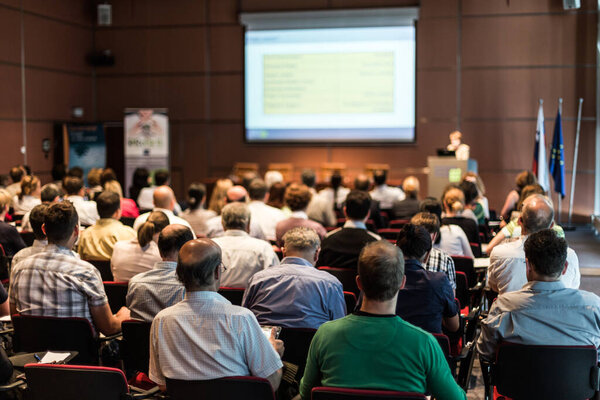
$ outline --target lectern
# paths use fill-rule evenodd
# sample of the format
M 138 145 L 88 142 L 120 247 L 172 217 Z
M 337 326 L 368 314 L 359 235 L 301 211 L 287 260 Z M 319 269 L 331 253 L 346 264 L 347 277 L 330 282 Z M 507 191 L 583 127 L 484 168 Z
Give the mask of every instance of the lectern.
M 450 183 L 459 183 L 463 174 L 469 171 L 477 173 L 478 171 L 477 161 L 473 159 L 465 160 L 458 160 L 454 157 L 442 157 L 430 156 L 428 159 L 429 174 L 428 179 L 428 196 L 434 197 L 439 199 L 441 196 L 445 187 Z

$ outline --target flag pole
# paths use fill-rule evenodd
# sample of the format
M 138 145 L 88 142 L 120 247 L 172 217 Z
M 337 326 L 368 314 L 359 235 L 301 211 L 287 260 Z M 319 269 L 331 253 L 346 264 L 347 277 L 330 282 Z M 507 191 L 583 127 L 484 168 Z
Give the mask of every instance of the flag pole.
M 578 111 L 576 130 L 575 146 L 574 151 L 572 173 L 571 188 L 570 193 L 569 206 L 568 223 L 570 227 L 572 224 L 572 215 L 574 196 L 576 180 L 576 175 L 578 160 L 578 150 L 580 135 L 581 122 L 582 108 L 583 98 L 579 98 Z
M 561 220 L 561 215 L 562 201 L 562 197 L 560 193 L 559 192 L 557 196 L 558 200 L 557 218 L 557 222 L 560 226 Z M 563 98 L 559 98 L 559 102 L 558 106 L 559 108 L 559 112 L 561 116 L 561 125 L 562 123 L 562 118 L 563 112 L 562 114 L 563 102 Z

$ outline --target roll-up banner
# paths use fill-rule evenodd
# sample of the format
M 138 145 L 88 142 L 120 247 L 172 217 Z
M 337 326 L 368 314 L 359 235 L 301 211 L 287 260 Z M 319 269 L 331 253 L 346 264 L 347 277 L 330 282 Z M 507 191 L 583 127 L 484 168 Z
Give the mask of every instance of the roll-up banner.
M 156 170 L 169 169 L 169 125 L 167 113 L 167 109 L 163 108 L 150 109 L 130 108 L 125 109 L 124 128 L 125 186 L 124 190 L 129 194 L 129 189 L 131 185 L 133 174 L 136 168 L 146 168 L 153 175 Z
M 87 175 L 91 168 L 105 168 L 106 164 L 106 146 L 104 128 L 102 124 L 63 124 L 63 146 L 64 162 L 69 169 L 75 167 L 81 167 L 84 173 L 83 177 L 87 185 Z

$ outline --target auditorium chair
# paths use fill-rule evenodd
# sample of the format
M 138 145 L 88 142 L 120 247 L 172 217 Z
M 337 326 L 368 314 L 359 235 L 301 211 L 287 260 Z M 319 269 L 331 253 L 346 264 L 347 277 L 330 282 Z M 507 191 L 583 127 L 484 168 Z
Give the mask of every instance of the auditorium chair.
M 360 292 L 356 283 L 356 279 L 357 271 L 353 269 L 339 268 L 330 267 L 326 266 L 317 267 L 319 270 L 326 271 L 334 276 L 342 283 L 344 291 L 354 292 L 357 297 Z
M 77 400 L 83 399 L 90 400 L 111 400 L 142 399 L 150 397 L 158 392 L 158 387 L 145 392 L 133 393 L 134 388 L 130 388 L 122 371 L 115 368 L 93 366 L 71 365 L 39 364 L 25 364 L 25 374 L 27 383 L 26 396 L 27 400 L 44 400 L 48 399 Z
M 182 380 L 166 378 L 167 392 L 170 400 L 213 400 L 217 399 L 222 400 L 235 400 L 239 399 L 250 400 L 275 400 L 275 395 L 268 380 L 264 378 L 249 376 L 233 376 L 214 380 L 194 381 Z
M 384 239 L 396 241 L 398 234 L 401 230 L 398 228 L 386 228 L 382 229 L 379 229 L 376 233 Z
M 278 337 L 284 342 L 285 349 L 282 360 L 296 365 L 299 367 L 296 376 L 298 380 L 303 376 L 309 349 L 311 342 L 316 332 L 316 329 L 304 328 L 287 328 L 283 327 Z
M 114 279 L 111 268 L 111 264 L 110 260 L 84 260 L 91 264 L 99 270 L 101 274 L 101 277 L 103 281 L 114 281 Z
M 20 232 L 20 235 L 27 247 L 31 247 L 32 246 L 35 239 L 35 236 L 33 232 Z
M 479 258 L 482 257 L 481 243 L 471 242 L 469 244 L 475 258 Z
M 123 340 L 121 343 L 121 352 L 126 372 L 135 373 L 139 372 L 148 374 L 149 362 L 149 349 L 151 322 L 140 321 L 136 320 L 128 320 L 122 322 L 122 330 Z
M 593 346 L 563 346 L 541 345 L 524 345 L 505 342 L 501 342 L 498 348 L 495 362 L 491 363 L 480 359 L 485 386 L 485 399 L 490 400 L 494 399 L 494 387 L 500 396 L 495 398 L 526 399 L 559 399 L 578 400 L 598 398 L 600 387 L 597 349 Z
M 451 255 L 455 265 L 455 269 L 457 273 L 457 297 L 459 294 L 459 281 L 458 272 L 464 273 L 469 294 L 469 300 L 467 301 L 463 298 L 459 297 L 462 306 L 464 307 L 468 306 L 472 308 L 479 306 L 483 297 L 483 292 L 485 285 L 485 272 L 479 273 L 475 270 L 473 257 L 459 256 Z M 463 296 L 462 292 L 459 296 Z M 463 284 L 462 280 L 460 283 Z
M 219 287 L 218 293 L 224 297 L 228 300 L 234 305 L 241 306 L 243 297 L 245 290 L 244 288 L 226 287 Z
M 121 308 L 126 306 L 126 297 L 128 289 L 128 282 L 108 281 L 104 281 L 103 283 L 106 295 L 107 295 L 109 305 L 112 313 L 117 313 Z
M 330 387 L 313 387 L 311 394 L 311 399 L 314 400 L 425 400 L 428 398 L 423 394 L 405 392 L 381 390 L 357 389 Z
M 137 218 L 125 217 L 121 217 L 120 220 L 124 225 L 131 227 L 133 227 L 134 223 L 136 219 Z
M 3 284 L 8 283 L 9 275 L 10 268 L 12 263 L 12 256 L 7 256 L 2 245 L 0 243 L 0 280 Z
M 347 315 L 351 314 L 354 310 L 356 306 L 357 302 L 357 297 L 354 292 L 344 291 L 343 294 L 344 294 L 344 298 L 346 305 L 346 313 Z

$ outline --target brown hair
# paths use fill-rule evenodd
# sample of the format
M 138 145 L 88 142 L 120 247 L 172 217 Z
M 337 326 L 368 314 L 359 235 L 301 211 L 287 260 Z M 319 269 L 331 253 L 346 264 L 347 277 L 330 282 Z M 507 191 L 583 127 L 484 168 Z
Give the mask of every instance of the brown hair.
M 160 233 L 165 227 L 169 225 L 169 220 L 165 213 L 161 211 L 152 211 L 147 220 L 139 228 L 137 236 L 139 245 L 143 248 L 147 246 L 152 240 L 154 234 Z
M 533 173 L 527 170 L 525 170 L 518 174 L 516 178 L 515 183 L 518 189 L 518 191 L 521 191 L 525 186 L 530 185 L 537 183 L 537 179 Z
M 284 200 L 285 204 L 289 206 L 292 211 L 297 211 L 306 209 L 311 199 L 312 195 L 308 187 L 302 184 L 293 183 L 285 190 Z
M 88 186 L 91 187 L 100 186 L 101 184 L 101 176 L 102 172 L 103 172 L 101 168 L 91 168 L 87 175 Z
M 221 211 L 225 204 L 225 201 L 227 190 L 231 188 L 234 185 L 230 179 L 219 179 L 216 183 L 213 189 L 209 203 L 208 209 L 213 211 L 217 214 L 221 214 Z
M 21 182 L 21 191 L 18 196 L 19 200 L 20 200 L 26 195 L 31 195 L 37 188 L 40 184 L 40 179 L 35 176 L 31 175 L 23 178 Z
M 399 248 L 386 241 L 376 241 L 368 244 L 363 248 L 359 256 L 358 263 L 358 272 L 365 297 L 371 300 L 380 301 L 386 301 L 392 299 L 400 289 L 404 275 L 404 260 L 402 252 Z
M 444 195 L 443 200 L 444 207 L 447 211 L 451 211 L 455 213 L 463 210 L 465 203 L 465 197 L 463 191 L 458 188 L 453 187 L 447 191 Z

